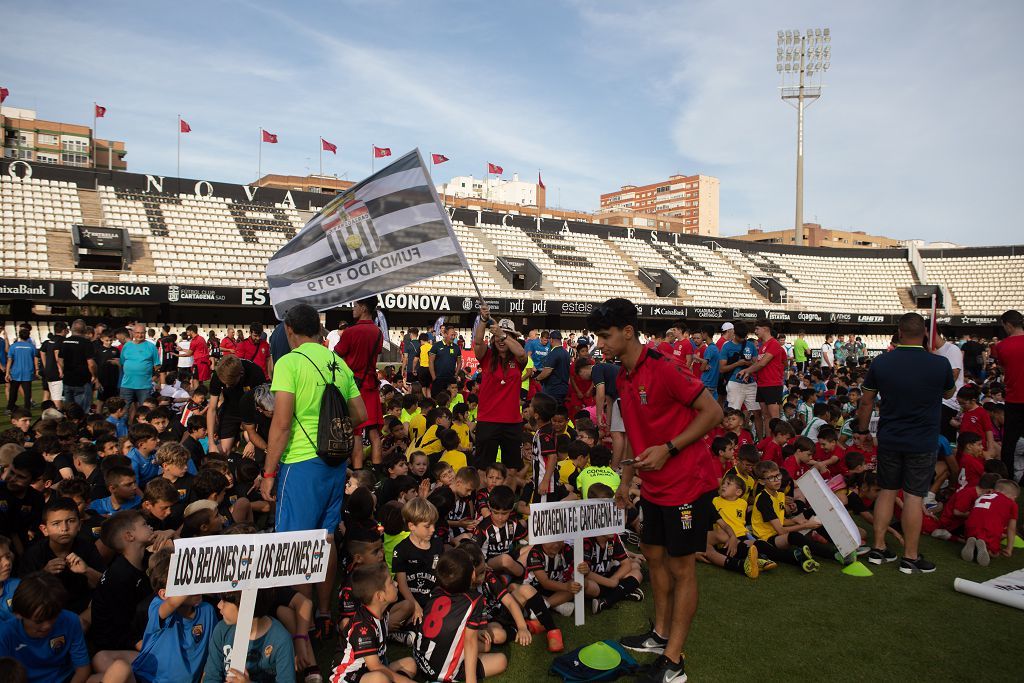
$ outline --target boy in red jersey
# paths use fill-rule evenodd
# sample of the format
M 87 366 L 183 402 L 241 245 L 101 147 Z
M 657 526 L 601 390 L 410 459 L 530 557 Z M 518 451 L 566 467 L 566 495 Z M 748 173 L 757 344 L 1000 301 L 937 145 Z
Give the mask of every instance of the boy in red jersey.
M 959 469 L 957 488 L 971 487 L 977 485 L 979 479 L 984 472 L 984 450 L 982 437 L 971 431 L 960 436 L 958 445 L 960 450 Z
M 616 357 L 623 363 L 616 382 L 627 440 L 626 463 L 615 499 L 623 507 L 630 506 L 630 485 L 638 469 L 642 484 L 640 505 L 645 516 L 640 548 L 648 561 L 655 602 L 655 620 L 651 631 L 621 639 L 622 645 L 632 650 L 660 654 L 647 675 L 652 680 L 685 680 L 684 663 L 681 655 L 698 604 L 695 554 L 706 549 L 706 531 L 710 526 L 717 481 L 705 436 L 722 418 L 722 409 L 698 378 L 658 353 L 647 349 L 639 342 L 636 306 L 628 299 L 614 298 L 591 310 L 586 327 L 595 332 L 605 357 Z
M 988 566 L 992 555 L 1001 554 L 1009 559 L 1012 555 L 1016 534 L 1016 523 L 1019 514 L 1017 500 L 1020 490 L 1018 485 L 1010 480 L 1005 479 L 997 481 L 994 491 L 978 498 L 965 524 L 965 533 L 967 540 L 961 556 L 966 561 L 976 560 L 981 566 Z M 999 547 L 1004 540 L 1005 547 Z
M 933 537 L 948 540 L 955 536 L 961 536 L 964 525 L 974 506 L 977 499 L 992 492 L 995 485 L 999 480 L 999 475 L 995 473 L 985 473 L 980 478 L 976 486 L 960 488 L 945 502 L 938 519 L 925 515 L 923 529 Z
M 762 439 L 757 443 L 757 447 L 762 459 L 772 461 L 781 466 L 783 462 L 782 447 L 791 439 L 795 436 L 795 432 L 792 426 L 787 422 L 777 419 L 770 427 L 771 435 Z
M 977 434 L 982 440 L 985 459 L 995 457 L 997 453 L 993 432 L 994 428 L 989 413 L 978 403 L 979 391 L 975 385 L 965 385 L 957 392 L 957 399 L 963 411 L 960 418 L 958 441 L 959 437 L 967 433 Z

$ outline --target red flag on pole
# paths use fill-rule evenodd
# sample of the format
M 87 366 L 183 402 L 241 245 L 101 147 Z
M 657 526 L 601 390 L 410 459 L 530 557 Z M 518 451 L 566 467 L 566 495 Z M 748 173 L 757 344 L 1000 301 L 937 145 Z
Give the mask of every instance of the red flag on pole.
M 0 87 L 0 103 L 2 103 L 9 95 L 9 89 L 5 87 Z
M 190 133 L 191 129 L 189 125 L 185 120 L 181 119 L 180 122 L 180 133 Z
M 931 349 L 935 350 L 938 348 L 937 341 L 937 296 L 933 293 L 931 297 L 930 327 L 929 328 L 929 342 Z
M 387 147 L 381 147 L 373 146 L 374 157 L 377 158 L 387 157 L 391 156 L 391 149 Z
M 450 159 L 442 154 L 431 154 L 433 164 L 440 164 L 448 161 Z
M 503 174 L 503 167 L 499 166 L 492 163 L 488 163 L 488 173 L 500 175 Z
M 102 106 L 97 104 L 95 108 L 94 114 L 96 118 L 100 118 L 104 117 L 106 112 L 106 108 Z
M 541 189 L 546 189 L 546 187 L 542 179 L 540 171 L 538 171 L 538 187 Z
M 275 144 L 278 142 L 277 135 L 273 134 L 261 129 L 262 133 L 262 142 L 266 143 Z
M 321 137 L 322 149 L 324 151 L 328 151 L 336 155 L 337 150 L 337 146 L 327 141 Z

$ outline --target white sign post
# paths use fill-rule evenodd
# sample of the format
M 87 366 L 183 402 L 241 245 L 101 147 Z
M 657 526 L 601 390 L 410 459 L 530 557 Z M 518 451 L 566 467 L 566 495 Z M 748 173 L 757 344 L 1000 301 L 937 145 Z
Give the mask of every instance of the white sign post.
M 239 671 L 245 671 L 250 632 L 258 589 L 280 586 L 317 584 L 325 580 L 330 550 L 325 529 L 307 531 L 261 534 L 220 535 L 199 538 L 175 540 L 165 594 L 169 597 L 241 591 L 236 627 L 229 666 Z
M 578 568 L 583 561 L 583 539 L 596 536 L 623 533 L 625 529 L 625 511 L 617 508 L 612 499 L 588 499 L 560 502 L 531 504 L 529 522 L 529 544 L 534 545 L 559 541 L 571 542 L 573 546 L 573 563 L 574 581 L 580 584 L 581 589 L 575 596 L 575 623 L 578 627 L 584 624 L 585 611 L 584 578 Z
M 811 469 L 796 480 L 796 484 L 805 497 L 841 555 L 845 557 L 855 553 L 861 542 L 860 530 L 843 504 L 828 486 L 817 469 Z

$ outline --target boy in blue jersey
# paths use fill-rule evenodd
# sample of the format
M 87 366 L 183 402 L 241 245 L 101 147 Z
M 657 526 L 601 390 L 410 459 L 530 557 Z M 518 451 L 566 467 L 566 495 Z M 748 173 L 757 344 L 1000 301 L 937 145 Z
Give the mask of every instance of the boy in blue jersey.
M 0 536 L 0 623 L 14 618 L 11 608 L 13 595 L 21 579 L 11 577 L 15 557 L 11 540 L 4 536 Z
M 171 549 L 163 549 L 152 556 L 148 571 L 153 589 L 157 592 L 150 605 L 141 651 L 130 665 L 136 680 L 142 683 L 183 683 L 200 681 L 212 632 L 218 620 L 215 608 L 202 600 L 202 595 L 166 597 L 165 592 L 170 563 Z M 123 667 L 123 663 L 118 662 L 110 668 Z
M 139 423 L 129 427 L 129 438 L 134 447 L 127 453 L 127 457 L 132 461 L 132 467 L 138 480 L 137 485 L 141 489 L 151 480 L 160 475 L 160 467 L 154 460 L 153 455 L 160 444 L 158 431 L 151 424 Z
M 25 667 L 30 683 L 69 681 L 73 683 L 85 683 L 91 671 L 90 660 L 78 615 L 63 609 L 67 596 L 65 589 L 57 578 L 45 572 L 37 572 L 24 578 L 13 595 L 11 608 L 16 618 L 0 623 L 0 657 L 14 657 Z
M 118 396 L 115 396 L 107 399 L 104 403 L 104 408 L 107 413 L 106 422 L 110 423 L 113 427 L 117 438 L 128 436 L 129 432 L 127 417 L 128 408 L 125 400 Z
M 134 472 L 128 467 L 115 466 L 108 469 L 104 477 L 110 496 L 92 501 L 87 509 L 92 512 L 102 517 L 107 517 L 120 510 L 134 509 L 140 507 L 143 499 L 138 494 Z

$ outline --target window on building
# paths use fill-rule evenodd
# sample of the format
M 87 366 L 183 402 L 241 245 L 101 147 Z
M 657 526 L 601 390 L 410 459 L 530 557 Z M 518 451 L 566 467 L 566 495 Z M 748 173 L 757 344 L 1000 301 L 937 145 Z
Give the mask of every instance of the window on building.
M 88 152 L 88 141 L 81 138 L 70 138 L 66 137 L 62 139 L 62 150 L 70 152 Z
M 667 186 L 663 186 L 656 188 L 655 192 L 658 193 L 668 192 L 671 188 L 671 186 L 665 185 Z
M 39 133 L 37 137 L 38 144 L 43 145 L 51 145 L 56 146 L 58 143 L 58 136 L 50 134 L 45 134 Z
M 54 164 L 59 163 L 60 159 L 57 155 L 40 152 L 36 156 L 37 161 L 45 163 L 52 163 Z
M 75 153 L 63 152 L 61 156 L 62 163 L 74 166 L 88 166 L 88 155 Z

